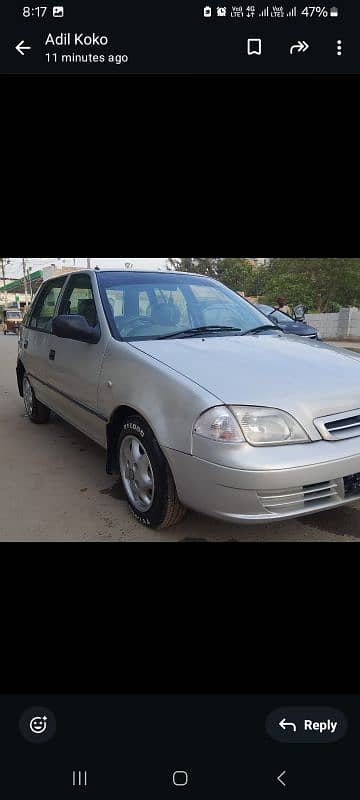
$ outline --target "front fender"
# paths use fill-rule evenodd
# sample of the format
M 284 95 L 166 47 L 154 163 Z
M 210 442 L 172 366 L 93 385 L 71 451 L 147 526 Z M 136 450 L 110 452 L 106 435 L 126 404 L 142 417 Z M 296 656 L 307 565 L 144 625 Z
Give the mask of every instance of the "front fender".
M 124 406 L 141 415 L 151 428 L 160 446 L 171 448 L 191 454 L 193 424 L 207 408 L 220 404 L 219 399 L 195 383 L 156 359 L 144 353 L 127 343 L 114 340 L 105 356 L 100 377 L 99 390 L 99 410 L 110 422 L 108 428 L 108 436 L 113 436 L 114 431 L 111 427 L 111 421 L 117 409 Z

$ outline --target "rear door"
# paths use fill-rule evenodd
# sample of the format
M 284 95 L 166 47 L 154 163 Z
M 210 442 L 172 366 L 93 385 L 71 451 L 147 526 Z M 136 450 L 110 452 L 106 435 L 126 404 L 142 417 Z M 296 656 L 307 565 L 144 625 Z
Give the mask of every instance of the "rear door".
M 83 315 L 90 325 L 96 325 L 100 320 L 101 336 L 99 343 L 94 344 L 59 338 L 52 334 L 49 338 L 49 349 L 51 356 L 49 363 L 49 383 L 51 395 L 51 407 L 65 419 L 104 446 L 106 445 L 106 418 L 98 412 L 98 385 L 103 360 L 110 334 L 96 305 L 90 274 L 81 273 L 70 277 L 62 296 L 58 310 L 58 315 Z
M 22 327 L 20 343 L 20 358 L 29 376 L 36 395 L 39 400 L 47 405 L 49 401 L 48 388 L 49 356 L 52 321 L 56 312 L 56 307 L 67 276 L 63 276 L 47 282 L 40 290 L 26 319 L 26 323 Z

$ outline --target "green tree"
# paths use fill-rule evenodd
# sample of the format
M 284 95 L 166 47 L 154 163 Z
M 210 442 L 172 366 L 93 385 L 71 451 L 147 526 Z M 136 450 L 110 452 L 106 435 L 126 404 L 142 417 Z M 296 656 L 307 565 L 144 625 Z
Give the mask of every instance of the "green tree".
M 218 278 L 227 286 L 237 292 L 243 292 L 247 295 L 251 295 L 255 293 L 256 279 L 256 270 L 247 258 L 222 258 L 217 265 L 217 270 Z
M 343 306 L 354 305 L 360 305 L 360 259 L 328 259 L 271 259 L 266 271 L 266 277 L 264 283 L 264 294 L 269 302 L 275 303 L 280 295 L 284 296 L 288 304 L 293 305 L 302 302 L 309 308 L 323 312 L 330 310 L 338 304 Z
M 230 288 L 238 292 L 243 292 L 247 295 L 260 295 L 264 293 L 267 273 L 267 267 L 258 265 L 254 263 L 254 259 L 244 258 L 181 258 L 179 259 L 169 258 L 168 261 L 175 269 L 191 272 L 195 272 L 209 276 L 218 279 Z
M 177 259 L 171 258 L 167 261 L 178 270 L 190 272 L 195 272 L 217 278 L 217 262 L 220 260 L 216 258 L 181 258 Z

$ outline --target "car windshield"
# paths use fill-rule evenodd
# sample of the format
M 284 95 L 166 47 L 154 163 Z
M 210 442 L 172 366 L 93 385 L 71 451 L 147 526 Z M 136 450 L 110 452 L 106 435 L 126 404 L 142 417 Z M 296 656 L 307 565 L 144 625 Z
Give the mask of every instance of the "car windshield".
M 21 319 L 21 313 L 16 311 L 9 311 L 11 312 L 7 312 L 6 316 L 8 320 L 16 320 Z
M 211 336 L 240 335 L 267 325 L 263 315 L 253 306 L 241 297 L 217 281 L 205 277 L 175 273 L 142 273 L 98 272 L 97 277 L 101 295 L 107 317 L 114 336 L 127 341 L 132 341 L 207 335 Z
M 272 321 L 276 323 L 291 323 L 295 321 L 286 314 L 282 312 L 278 309 L 273 309 L 275 308 L 271 306 L 259 305 L 257 307 L 262 313 L 271 318 Z

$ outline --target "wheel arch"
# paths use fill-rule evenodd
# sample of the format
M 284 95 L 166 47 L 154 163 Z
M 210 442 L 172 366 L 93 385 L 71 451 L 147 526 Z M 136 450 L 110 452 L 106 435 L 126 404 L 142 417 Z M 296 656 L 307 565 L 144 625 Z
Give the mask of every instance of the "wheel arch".
M 142 411 L 132 406 L 122 405 L 115 409 L 107 425 L 107 456 L 106 473 L 112 475 L 119 475 L 120 471 L 117 456 L 117 444 L 119 432 L 122 424 L 127 417 L 136 415 L 141 416 L 156 436 L 153 426 Z

